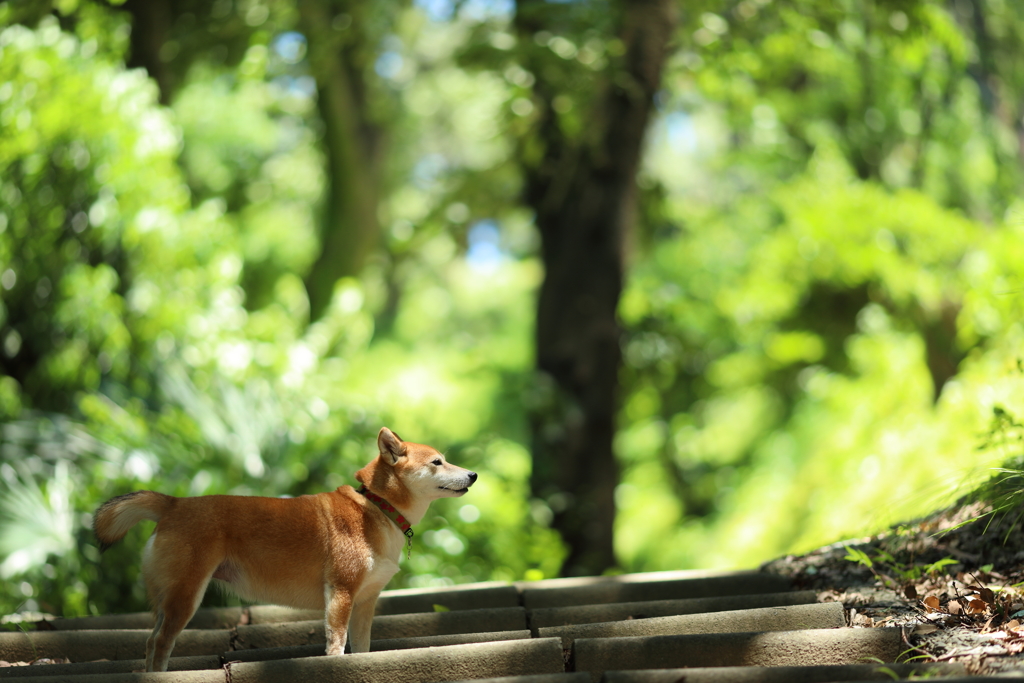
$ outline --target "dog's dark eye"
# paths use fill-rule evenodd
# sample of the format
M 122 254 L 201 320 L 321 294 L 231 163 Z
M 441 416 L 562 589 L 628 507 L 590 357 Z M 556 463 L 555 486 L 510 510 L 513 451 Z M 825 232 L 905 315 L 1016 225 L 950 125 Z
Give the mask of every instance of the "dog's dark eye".
M 442 460 L 438 458 L 432 461 L 432 464 L 436 466 L 441 466 L 442 464 Z

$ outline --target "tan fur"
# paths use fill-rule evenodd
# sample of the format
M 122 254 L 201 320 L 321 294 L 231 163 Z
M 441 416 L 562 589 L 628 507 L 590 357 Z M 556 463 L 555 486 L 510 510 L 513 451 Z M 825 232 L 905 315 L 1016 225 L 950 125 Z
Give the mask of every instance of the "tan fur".
M 194 614 L 211 580 L 218 580 L 245 599 L 311 609 L 324 609 L 328 655 L 341 655 L 350 633 L 352 652 L 368 651 L 373 610 L 379 593 L 397 570 L 406 537 L 377 506 L 348 485 L 334 491 L 288 499 L 216 495 L 181 499 L 150 491 L 134 492 L 108 500 L 95 513 L 94 530 L 103 550 L 122 538 L 133 525 L 144 519 L 158 522 L 143 556 L 143 573 L 157 622 L 147 644 L 147 671 L 166 671 L 175 639 Z M 476 478 L 476 473 L 446 463 L 440 453 L 428 446 L 402 441 L 386 427 L 378 435 L 378 456 L 355 474 L 358 481 L 399 510 L 413 526 L 421 520 L 432 500 L 463 495 Z

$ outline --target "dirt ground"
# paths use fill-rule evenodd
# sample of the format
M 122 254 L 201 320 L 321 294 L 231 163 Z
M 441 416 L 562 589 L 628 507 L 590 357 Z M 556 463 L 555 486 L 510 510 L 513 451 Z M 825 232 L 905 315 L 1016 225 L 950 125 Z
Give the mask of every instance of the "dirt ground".
M 799 588 L 819 591 L 819 600 L 843 602 L 850 626 L 864 628 L 902 626 L 907 647 L 902 658 L 918 661 L 955 661 L 963 663 L 972 674 L 1024 671 L 1024 508 L 994 513 L 987 504 L 963 503 L 919 521 L 899 525 L 877 536 L 834 544 L 801 556 L 787 556 L 765 564 L 765 570 L 792 577 Z

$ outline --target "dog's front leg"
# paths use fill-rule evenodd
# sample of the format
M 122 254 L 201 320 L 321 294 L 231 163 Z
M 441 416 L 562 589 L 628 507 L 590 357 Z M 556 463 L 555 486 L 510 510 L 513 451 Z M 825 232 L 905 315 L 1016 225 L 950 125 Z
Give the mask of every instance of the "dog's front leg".
M 349 620 L 352 613 L 352 595 L 345 589 L 327 585 L 325 589 L 325 629 L 327 641 L 326 655 L 343 655 L 347 636 Z
M 356 604 L 353 608 L 349 629 L 351 648 L 352 653 L 369 652 L 372 622 L 379 590 L 371 596 Z

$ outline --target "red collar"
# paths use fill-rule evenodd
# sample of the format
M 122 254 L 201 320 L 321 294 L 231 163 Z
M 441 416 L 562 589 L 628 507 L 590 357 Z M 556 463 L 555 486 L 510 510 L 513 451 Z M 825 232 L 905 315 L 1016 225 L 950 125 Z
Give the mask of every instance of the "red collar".
M 411 540 L 414 534 L 411 524 L 404 517 L 393 505 L 381 497 L 373 493 L 363 484 L 357 491 L 373 503 L 398 526 L 405 536 L 410 540 L 408 542 L 411 547 Z

